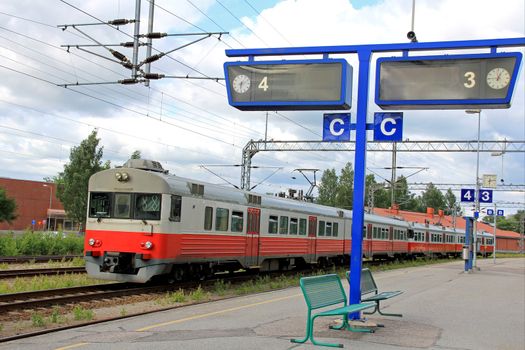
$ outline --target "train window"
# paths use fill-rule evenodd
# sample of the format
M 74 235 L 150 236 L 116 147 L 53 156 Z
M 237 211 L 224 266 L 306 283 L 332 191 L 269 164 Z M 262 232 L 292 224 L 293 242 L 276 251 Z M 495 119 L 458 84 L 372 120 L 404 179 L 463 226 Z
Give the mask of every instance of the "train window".
M 234 232 L 243 232 L 243 214 L 245 214 L 241 211 L 232 211 L 231 224 L 231 231 Z
M 180 222 L 181 220 L 182 199 L 181 196 L 173 195 L 171 197 L 171 207 L 169 220 L 171 221 Z
M 114 202 L 115 203 L 113 209 L 113 217 L 118 218 L 130 218 L 131 204 L 131 194 L 127 193 L 126 194 L 122 193 L 115 193 Z
M 325 231 L 325 235 L 327 236 L 331 236 L 332 234 L 332 223 L 330 222 L 326 222 Z
M 306 235 L 306 219 L 302 218 L 300 219 L 299 220 L 299 235 Z
M 337 237 L 338 235 L 338 223 L 333 223 L 333 229 L 332 233 L 333 237 Z
M 318 236 L 325 236 L 325 221 L 319 221 L 319 225 Z
M 212 230 L 213 216 L 213 208 L 208 206 L 206 207 L 205 208 L 204 225 L 204 229 L 210 231 L 208 230 Z
M 286 216 L 282 216 L 280 217 L 279 228 L 279 233 L 282 234 L 287 234 L 288 232 L 288 217 Z
M 216 218 L 215 227 L 217 231 L 227 231 L 228 229 L 228 224 L 229 210 L 224 208 L 216 208 Z
M 268 232 L 271 234 L 276 234 L 278 230 L 278 217 L 276 216 L 270 216 L 269 219 L 269 223 Z
M 298 224 L 298 219 L 296 218 L 290 218 L 290 229 L 289 233 L 292 235 L 296 235 L 297 234 Z
M 160 194 L 138 194 L 135 198 L 135 204 L 134 217 L 135 219 L 152 220 L 160 220 L 161 198 Z
M 89 217 L 109 217 L 110 215 L 111 197 L 111 193 L 91 193 L 90 201 L 89 205 Z
M 388 229 L 386 228 L 381 228 L 381 239 L 388 239 Z

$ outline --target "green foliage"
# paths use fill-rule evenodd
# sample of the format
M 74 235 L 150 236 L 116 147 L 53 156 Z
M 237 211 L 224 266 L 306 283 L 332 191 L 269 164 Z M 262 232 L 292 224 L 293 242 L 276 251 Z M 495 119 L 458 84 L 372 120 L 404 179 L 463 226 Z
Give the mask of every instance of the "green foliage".
M 497 228 L 503 230 L 513 231 L 519 233 L 525 230 L 525 210 L 518 210 L 515 214 L 505 217 L 496 217 Z M 485 216 L 483 219 L 484 222 L 493 223 L 493 216 Z
M 109 281 L 105 281 L 93 279 L 88 277 L 84 274 L 66 274 L 62 275 L 46 276 L 22 277 L 18 277 L 14 279 L 0 280 L 0 294 L 34 291 L 40 290 L 64 288 L 97 284 L 112 283 Z
M 433 208 L 436 212 L 440 209 L 444 209 L 446 206 L 445 202 L 445 198 L 439 189 L 438 189 L 431 183 L 429 183 L 424 191 L 421 195 L 421 203 L 425 209 L 428 208 Z
M 83 251 L 83 238 L 74 234 L 70 234 L 65 236 L 61 233 L 56 234 L 48 232 L 36 232 L 26 231 L 22 236 L 16 236 L 9 234 L 0 236 L 0 256 L 6 256 L 29 255 L 80 255 Z
M 353 202 L 353 193 L 354 185 L 353 187 L 354 177 L 354 171 L 351 163 L 347 162 L 345 166 L 341 171 L 341 175 L 339 176 L 337 185 L 336 202 L 336 207 L 346 209 L 351 209 Z
M 168 303 L 181 303 L 186 302 L 187 298 L 187 297 L 185 294 L 184 290 L 180 289 L 174 292 L 169 292 L 166 294 L 166 298 L 165 298 Z
M 31 317 L 32 325 L 35 327 L 44 327 L 46 324 L 43 316 L 39 313 L 33 313 Z
M 371 206 L 381 208 L 388 208 L 390 205 L 390 195 L 385 187 L 385 183 L 377 183 L 373 174 L 366 175 L 365 184 L 366 188 L 365 197 L 365 206 Z
M 52 312 L 49 316 L 49 321 L 56 324 L 59 323 L 64 323 L 66 319 L 65 318 L 64 316 L 60 315 L 60 311 L 59 311 L 58 307 L 54 306 Z
M 204 292 L 205 291 L 201 288 L 200 284 L 197 289 L 193 290 L 190 294 L 190 298 L 194 301 L 201 301 L 208 297 L 210 293 Z
M 321 180 L 321 182 L 318 187 L 318 194 L 317 203 L 321 204 L 336 207 L 336 198 L 337 192 L 338 178 L 336 174 L 335 169 L 329 169 L 324 171 Z
M 135 150 L 132 154 L 130 158 L 131 159 L 141 159 L 141 152 L 139 150 Z
M 78 305 L 73 308 L 73 312 L 74 320 L 92 320 L 94 316 L 94 315 L 93 311 L 89 309 L 84 309 L 82 306 Z
M 213 290 L 217 295 L 221 296 L 225 295 L 227 291 L 231 289 L 231 283 L 229 282 L 225 283 L 223 279 L 216 281 L 214 284 Z
M 17 205 L 14 199 L 7 197 L 7 196 L 4 189 L 0 188 L 0 222 L 4 222 L 5 221 L 9 223 L 13 221 L 17 217 L 16 212 Z
M 81 142 L 79 146 L 73 148 L 70 153 L 70 161 L 64 167 L 64 171 L 59 174 L 55 179 L 57 184 L 57 196 L 63 204 L 68 216 L 76 221 L 82 223 L 85 228 L 87 205 L 88 184 L 90 176 L 102 170 L 109 168 L 109 163 L 102 165 L 103 147 L 98 147 L 100 139 L 97 138 L 97 132 L 95 129 L 87 138 Z

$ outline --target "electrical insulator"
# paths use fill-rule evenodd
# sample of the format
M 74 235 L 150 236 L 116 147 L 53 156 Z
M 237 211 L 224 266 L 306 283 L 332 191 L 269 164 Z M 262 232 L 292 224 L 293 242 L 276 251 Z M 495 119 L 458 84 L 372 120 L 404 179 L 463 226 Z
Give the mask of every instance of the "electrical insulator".
M 155 79 L 160 79 L 165 77 L 165 75 L 164 74 L 154 73 L 146 73 L 142 76 L 146 79 L 152 80 Z
M 122 66 L 128 69 L 133 69 L 133 64 L 131 62 L 127 61 L 128 62 L 121 62 Z
M 165 55 L 163 54 L 157 54 L 152 56 L 151 56 L 144 59 L 143 64 L 145 64 L 153 62 L 159 59 Z
M 110 53 L 116 58 L 121 61 L 125 62 L 128 61 L 127 57 L 121 53 L 117 51 L 110 49 L 109 48 Z
M 122 25 L 124 25 L 130 23 L 130 21 L 126 19 L 116 19 L 114 20 L 108 21 L 108 24 L 117 26 Z
M 136 84 L 138 82 L 137 79 L 133 78 L 130 78 L 126 79 L 118 80 L 118 83 L 125 85 L 126 85 Z
M 153 33 L 148 33 L 144 35 L 146 38 L 157 39 L 167 36 L 167 33 L 155 32 L 151 32 Z
M 119 46 L 126 47 L 132 47 L 134 46 L 134 42 L 123 42 L 119 44 L 121 45 Z

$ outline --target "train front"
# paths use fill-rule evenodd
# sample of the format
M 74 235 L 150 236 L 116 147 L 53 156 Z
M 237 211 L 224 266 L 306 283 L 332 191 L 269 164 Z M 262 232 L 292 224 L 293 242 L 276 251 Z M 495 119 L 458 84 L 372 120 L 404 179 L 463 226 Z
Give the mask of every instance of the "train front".
M 94 278 L 127 282 L 147 282 L 154 276 L 169 273 L 171 266 L 165 255 L 165 244 L 162 229 L 163 208 L 170 208 L 169 186 L 166 180 L 166 174 L 159 163 L 145 160 L 129 160 L 123 167 L 106 170 L 93 175 L 89 181 L 88 209 L 84 249 L 87 273 Z

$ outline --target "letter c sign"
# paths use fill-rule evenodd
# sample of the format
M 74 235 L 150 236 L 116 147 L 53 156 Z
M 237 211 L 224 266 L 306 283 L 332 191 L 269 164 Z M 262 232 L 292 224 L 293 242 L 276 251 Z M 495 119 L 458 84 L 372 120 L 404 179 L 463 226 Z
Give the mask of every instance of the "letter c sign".
M 374 141 L 386 141 L 393 142 L 402 141 L 402 135 L 403 113 L 374 113 Z
M 335 114 L 324 114 L 323 119 L 323 141 L 350 141 L 350 113 L 337 113 Z

